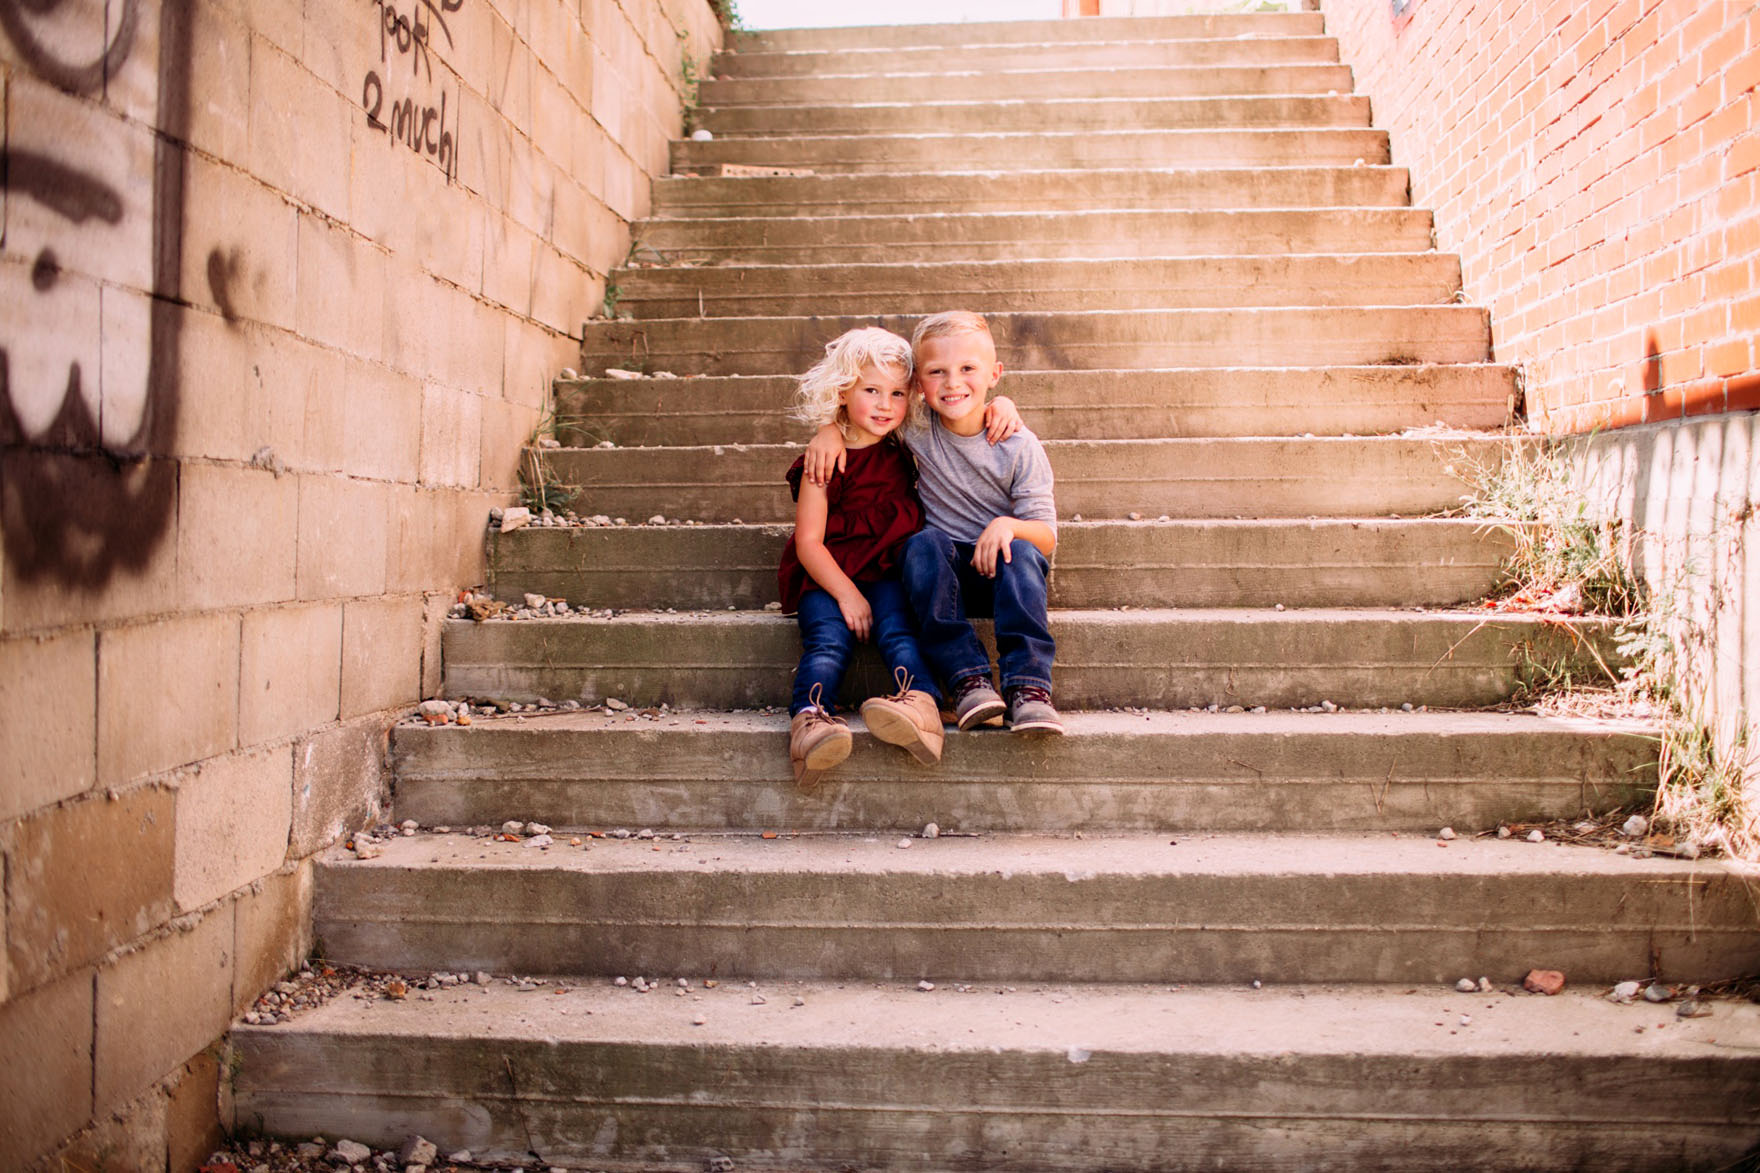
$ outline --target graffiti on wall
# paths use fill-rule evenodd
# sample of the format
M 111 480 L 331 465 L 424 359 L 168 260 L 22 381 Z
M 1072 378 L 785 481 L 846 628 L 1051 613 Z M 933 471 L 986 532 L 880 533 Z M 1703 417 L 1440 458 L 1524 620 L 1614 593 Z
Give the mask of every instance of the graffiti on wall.
M 157 57 L 140 46 L 151 43 L 140 0 L 0 0 L 0 28 L 12 67 L 6 96 L 7 136 L 0 160 L 4 199 L 0 238 L 0 522 L 10 570 L 21 577 L 101 586 L 116 570 L 141 567 L 166 534 L 175 507 L 176 467 L 166 456 L 176 427 L 178 341 L 175 315 L 183 209 L 183 154 L 179 144 L 187 124 L 187 6 L 166 3 L 158 13 Z
M 460 104 L 456 82 L 449 94 L 443 80 L 436 84 L 432 58 L 436 30 L 449 50 L 453 45 L 453 30 L 447 18 L 461 9 L 465 0 L 410 0 L 407 10 L 399 9 L 396 0 L 369 0 L 376 10 L 380 69 L 368 69 L 363 80 L 361 102 L 369 128 L 384 134 L 392 147 L 403 146 L 423 156 L 440 168 L 449 182 L 456 179 Z

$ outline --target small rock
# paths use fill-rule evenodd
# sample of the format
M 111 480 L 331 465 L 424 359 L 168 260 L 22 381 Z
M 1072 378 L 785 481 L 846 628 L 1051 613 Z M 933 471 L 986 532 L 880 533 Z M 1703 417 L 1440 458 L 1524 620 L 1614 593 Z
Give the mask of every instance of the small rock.
M 451 707 L 446 701 L 435 699 L 429 699 L 421 702 L 417 707 L 417 714 L 433 723 L 437 717 L 442 723 L 445 718 L 451 714 Z
M 313 1160 L 322 1159 L 327 1151 L 327 1147 L 322 1143 L 314 1143 L 308 1142 L 297 1145 L 296 1156 L 302 1160 Z
M 938 824 L 934 822 L 929 822 L 922 828 L 921 837 L 925 839 L 934 839 L 938 838 L 940 831 Z
M 709 142 L 714 140 L 714 136 L 712 132 L 705 128 L 698 128 L 692 132 L 691 137 L 692 141 L 701 142 Z
M 642 372 L 625 369 L 615 368 L 607 368 L 604 373 L 607 378 L 618 380 L 638 380 L 643 378 Z
M 663 526 L 667 523 L 664 515 L 657 514 L 649 518 L 646 523 L 650 525 Z
M 1493 985 L 1488 977 L 1483 976 L 1479 979 L 1478 986 L 1479 993 L 1489 993 L 1493 990 Z
M 911 848 L 913 842 L 908 836 L 899 840 L 896 845 L 900 849 L 907 849 Z
M 681 989 L 689 989 L 690 984 L 688 979 L 681 977 L 676 979 L 676 985 Z
M 531 822 L 526 825 L 527 833 L 534 835 L 547 835 L 552 832 L 552 828 L 548 825 L 537 822 Z
M 1128 520 L 1135 521 L 1141 521 L 1143 516 L 1140 512 L 1132 511 L 1127 514 Z
M 529 509 L 525 507 L 512 507 L 504 511 L 501 523 L 501 531 L 505 533 L 522 528 L 530 524 L 533 519 Z
M 1457 834 L 1452 827 L 1445 826 L 1439 831 L 1438 838 L 1444 840 L 1453 840 L 1457 838 Z
M 447 1162 L 455 1164 L 469 1164 L 473 1158 L 471 1151 L 462 1149 L 447 1155 Z
M 523 821 L 509 820 L 503 823 L 501 827 L 502 833 L 516 835 L 525 833 L 526 825 Z
M 482 987 L 486 987 L 490 985 L 492 981 L 492 976 L 486 971 L 477 971 L 473 979 L 476 985 Z M 449 1158 L 450 1161 L 457 1158 Z M 463 1159 L 469 1160 L 468 1156 Z
M 1470 978 L 1462 977 L 1455 985 L 1456 990 L 1463 993 L 1469 993 L 1474 992 L 1477 988 L 1477 984 Z
M 331 1162 L 352 1165 L 370 1160 L 372 1153 L 368 1146 L 342 1138 L 326 1156 Z
M 726 1156 L 719 1155 L 708 1158 L 706 1168 L 707 1173 L 733 1173 L 735 1166 L 733 1160 Z
M 407 1138 L 399 1152 L 399 1160 L 404 1166 L 415 1165 L 426 1166 L 432 1164 L 438 1155 L 437 1146 L 419 1135 Z
M 707 1017 L 702 1014 L 697 1014 L 692 1020 L 694 1025 L 701 1026 L 706 1025 L 707 1021 Z
M 791 1005 L 795 1008 L 800 1008 L 806 1006 L 805 998 L 797 995 L 792 1000 Z
M 927 980 L 920 980 L 917 984 L 916 989 L 922 992 L 932 992 L 935 988 L 934 983 Z
M 1459 1025 L 1463 1027 L 1470 1026 L 1472 1021 L 1471 1015 L 1464 1014 L 1459 1017 Z
M 1676 1012 L 1677 1016 L 1681 1018 L 1694 1018 L 1710 1016 L 1712 1012 L 1710 1007 L 1693 998 L 1689 998 L 1682 1001 L 1678 1006 Z
M 1615 985 L 1610 992 L 1610 997 L 1617 1002 L 1624 1004 L 1632 1002 L 1639 996 L 1641 988 L 1640 983 L 1636 981 L 1623 981 Z
M 1523 987 L 1531 992 L 1552 996 L 1562 991 L 1566 981 L 1564 973 L 1554 970 L 1533 969 L 1527 974 L 1523 981 Z
M 548 601 L 544 595 L 528 592 L 523 595 L 526 606 L 536 610 L 545 607 Z
M 1640 814 L 1633 814 L 1621 825 L 1621 834 L 1629 838 L 1639 838 L 1645 835 L 1649 828 L 1648 818 Z
M 1540 843 L 1545 841 L 1545 836 L 1538 828 L 1530 831 L 1526 837 L 1526 841 L 1533 843 Z
M 653 840 L 655 837 L 655 832 L 650 828 L 642 828 L 637 832 L 635 837 L 639 840 Z
M 762 1005 L 767 1004 L 767 1000 L 760 994 L 753 994 L 749 1000 L 749 1004 L 754 1005 Z
M 616 698 L 606 698 L 603 702 L 605 709 L 616 712 L 626 711 L 629 707 L 628 703 Z
M 1497 838 L 1506 840 L 1512 837 L 1512 831 L 1506 826 L 1499 826 L 1496 833 Z
M 1655 1004 L 1665 1003 L 1671 1000 L 1673 996 L 1672 991 L 1660 983 L 1653 983 L 1644 989 L 1643 996 L 1646 1001 Z
M 626 987 L 630 985 L 628 978 L 623 976 L 614 977 L 613 985 L 617 987 Z
M 552 836 L 545 834 L 539 834 L 526 839 L 521 846 L 528 848 L 540 848 L 550 846 L 553 842 Z
M 376 840 L 367 835 L 357 835 L 354 841 L 354 853 L 358 859 L 367 860 L 378 858 L 382 853 L 382 848 Z

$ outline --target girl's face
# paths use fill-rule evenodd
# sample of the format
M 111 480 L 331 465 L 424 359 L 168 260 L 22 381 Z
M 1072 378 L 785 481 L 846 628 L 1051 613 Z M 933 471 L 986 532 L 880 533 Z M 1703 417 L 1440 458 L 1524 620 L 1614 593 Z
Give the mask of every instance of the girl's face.
M 909 404 L 909 385 L 905 374 L 900 368 L 870 365 L 861 368 L 857 383 L 840 394 L 840 402 L 848 417 L 847 444 L 851 447 L 864 447 L 877 442 L 904 422 Z

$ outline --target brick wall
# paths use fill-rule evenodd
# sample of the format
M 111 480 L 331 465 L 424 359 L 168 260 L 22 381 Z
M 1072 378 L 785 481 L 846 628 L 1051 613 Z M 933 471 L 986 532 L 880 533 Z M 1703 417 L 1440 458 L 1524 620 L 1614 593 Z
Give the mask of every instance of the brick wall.
M 0 1166 L 191 1168 L 212 1143 L 220 1069 L 214 1045 L 235 1014 L 309 948 L 310 855 L 380 812 L 388 724 L 438 685 L 438 621 L 456 588 L 480 581 L 485 511 L 514 493 L 518 447 L 537 421 L 550 377 L 577 355 L 580 324 L 601 308 L 604 274 L 621 259 L 681 120 L 684 54 L 704 62 L 721 35 L 706 0 L 65 0 L 55 6 L 0 0 L 0 107 L 6 180 L 0 196 L 0 848 L 5 864 L 0 940 Z
M 1760 5 L 1750 0 L 1592 0 L 1571 6 L 1510 0 L 1415 0 L 1396 17 L 1388 0 L 1325 0 L 1328 26 L 1374 104 L 1376 124 L 1390 130 L 1395 159 L 1411 169 L 1414 203 L 1435 209 L 1440 248 L 1461 253 L 1467 294 L 1492 309 L 1497 358 L 1524 365 L 1530 416 L 1547 431 L 1576 431 L 1760 407 L 1755 338 L 1760 335 L 1760 105 Z
M 1760 4 L 1752 0 L 1591 0 L 1575 5 L 1506 0 L 1411 0 L 1397 16 L 1389 0 L 1324 0 L 1327 25 L 1392 141 L 1394 160 L 1410 169 L 1414 204 L 1434 208 L 1439 248 L 1460 253 L 1468 299 L 1491 307 L 1496 358 L 1522 366 L 1531 425 L 1552 433 L 1593 433 L 1575 445 L 1586 499 L 1597 513 L 1622 520 L 1635 557 L 1674 633 L 1686 696 L 1728 755 L 1744 755 L 1756 787 L 1760 777 L 1760 526 L 1753 509 L 1760 487 L 1755 408 L 1760 408 L 1760 101 Z

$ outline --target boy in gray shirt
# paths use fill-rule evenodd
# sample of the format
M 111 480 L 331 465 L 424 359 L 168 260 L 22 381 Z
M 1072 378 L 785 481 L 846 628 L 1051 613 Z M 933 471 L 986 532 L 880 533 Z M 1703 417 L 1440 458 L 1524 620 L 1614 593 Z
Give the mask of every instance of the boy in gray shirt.
M 922 652 L 946 684 L 961 731 L 1005 714 L 1017 734 L 1055 735 L 1065 732 L 1049 692 L 1055 644 L 1048 628 L 1046 580 L 1057 537 L 1052 472 L 1040 441 L 1024 428 L 992 446 L 985 434 L 984 403 L 1003 372 L 986 319 L 974 313 L 948 312 L 925 318 L 912 334 L 917 386 L 933 416 L 927 426 L 899 430 L 916 459 L 927 526 L 908 540 L 900 559 L 900 574 L 919 626 Z M 990 661 L 967 616 L 992 614 L 1003 695 L 992 686 Z

